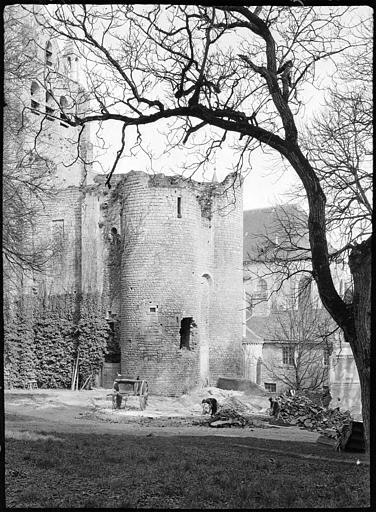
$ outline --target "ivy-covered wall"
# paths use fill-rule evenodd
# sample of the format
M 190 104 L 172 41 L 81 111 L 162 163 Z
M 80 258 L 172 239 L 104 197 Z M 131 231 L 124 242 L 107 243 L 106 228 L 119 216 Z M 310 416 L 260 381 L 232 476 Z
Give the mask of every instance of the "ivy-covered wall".
M 116 345 L 112 331 L 106 319 L 106 313 L 98 294 L 78 296 L 74 293 L 43 298 L 26 298 L 5 310 L 5 345 L 4 349 L 5 365 L 5 378 L 13 387 L 21 387 L 31 380 L 36 380 L 39 388 L 71 388 L 73 367 L 79 354 L 79 388 L 91 374 L 93 379 L 99 372 L 108 352 L 112 354 L 116 353 Z
M 26 305 L 24 299 L 20 299 L 12 305 L 12 310 L 10 304 L 4 304 L 4 373 L 5 381 L 15 387 L 23 386 L 23 383 L 36 378 L 36 361 L 33 338 L 32 316 L 29 309 Z

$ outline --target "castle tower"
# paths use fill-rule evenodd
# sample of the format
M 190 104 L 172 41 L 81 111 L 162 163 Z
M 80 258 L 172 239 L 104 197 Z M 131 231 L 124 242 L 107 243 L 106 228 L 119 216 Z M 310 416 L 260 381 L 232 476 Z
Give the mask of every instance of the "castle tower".
M 178 395 L 198 385 L 215 384 L 219 376 L 241 376 L 242 304 L 242 204 L 240 186 L 235 190 L 236 197 L 229 197 L 231 175 L 221 184 L 203 184 L 176 177 L 130 172 L 117 187 L 116 195 L 122 199 L 121 234 L 123 246 L 121 270 L 121 371 L 128 376 L 148 379 L 152 393 Z

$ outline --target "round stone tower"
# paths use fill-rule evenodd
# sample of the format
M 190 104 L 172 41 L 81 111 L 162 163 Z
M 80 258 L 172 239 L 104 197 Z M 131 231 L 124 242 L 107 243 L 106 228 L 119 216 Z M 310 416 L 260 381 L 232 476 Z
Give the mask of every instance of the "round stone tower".
M 121 372 L 130 377 L 148 379 L 151 393 L 157 394 L 178 395 L 198 385 L 215 384 L 218 376 L 231 375 L 241 376 L 242 304 L 242 217 L 241 188 L 232 174 L 222 183 L 198 183 L 175 176 L 153 175 L 132 171 L 118 184 L 116 192 L 121 202 L 121 238 L 122 242 L 121 285 Z

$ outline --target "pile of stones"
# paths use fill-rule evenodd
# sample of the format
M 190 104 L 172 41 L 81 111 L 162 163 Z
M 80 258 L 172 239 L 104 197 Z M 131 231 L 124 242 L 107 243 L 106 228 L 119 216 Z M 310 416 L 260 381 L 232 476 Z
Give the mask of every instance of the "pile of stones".
M 295 394 L 294 396 L 282 395 L 277 399 L 280 405 L 280 419 L 291 425 L 295 425 L 310 430 L 329 434 L 331 430 L 334 435 L 340 431 L 345 424 L 349 424 L 352 419 L 349 411 L 343 411 L 338 408 L 333 409 L 324 407 L 318 403 L 318 400 L 313 400 L 303 394 Z
M 254 423 L 251 417 L 251 413 L 245 404 L 244 404 L 239 400 L 234 397 L 228 397 L 219 407 L 217 413 L 213 416 L 211 418 L 209 422 L 209 426 L 218 428 L 225 427 L 230 427 L 234 426 L 237 427 L 254 426 Z
M 218 404 L 218 410 L 213 416 L 206 416 L 197 421 L 194 421 L 193 424 L 212 427 L 215 428 L 248 427 L 252 427 L 256 426 L 252 416 L 253 411 L 234 396 L 230 396 L 225 399 L 222 404 Z

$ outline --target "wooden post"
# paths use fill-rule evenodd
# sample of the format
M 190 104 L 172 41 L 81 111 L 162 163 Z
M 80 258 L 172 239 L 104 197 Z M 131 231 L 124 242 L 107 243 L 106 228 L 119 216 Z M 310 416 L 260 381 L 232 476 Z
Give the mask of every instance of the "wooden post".
M 71 390 L 73 390 L 74 381 L 75 375 L 75 360 L 72 365 L 72 369 L 71 384 Z
M 75 384 L 76 379 L 77 363 L 77 358 L 74 364 L 72 378 L 71 389 L 73 392 Z
M 79 358 L 79 349 L 77 353 L 77 358 L 76 360 L 74 373 L 71 388 L 71 390 L 76 390 L 74 389 L 78 388 L 78 376 Z

